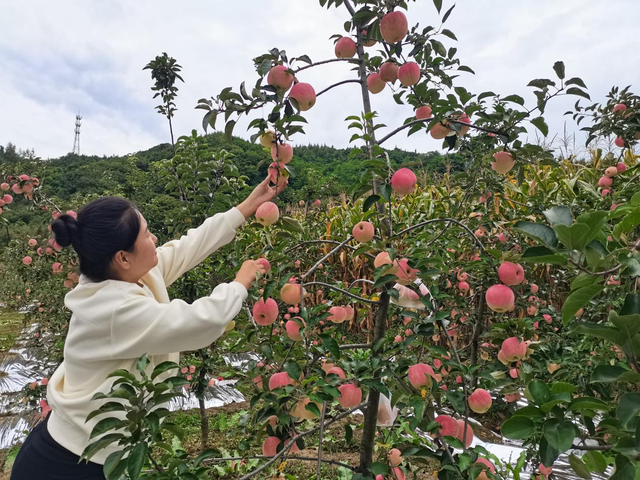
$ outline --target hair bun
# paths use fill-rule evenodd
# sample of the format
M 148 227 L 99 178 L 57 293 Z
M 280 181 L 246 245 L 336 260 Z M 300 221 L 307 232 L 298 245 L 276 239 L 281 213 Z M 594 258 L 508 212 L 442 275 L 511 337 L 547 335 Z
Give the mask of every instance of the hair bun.
M 78 238 L 80 231 L 78 223 L 76 219 L 70 215 L 66 214 L 61 214 L 52 224 L 52 230 L 54 234 L 56 242 L 63 247 L 66 247 L 72 244 L 73 240 Z

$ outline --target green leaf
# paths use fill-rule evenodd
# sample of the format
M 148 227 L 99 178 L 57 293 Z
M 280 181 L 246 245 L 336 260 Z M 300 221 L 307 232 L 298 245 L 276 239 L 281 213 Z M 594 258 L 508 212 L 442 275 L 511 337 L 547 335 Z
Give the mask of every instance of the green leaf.
M 117 480 L 124 471 L 126 467 L 126 461 L 120 462 L 125 452 L 124 450 L 120 450 L 110 454 L 105 461 L 103 468 L 103 472 L 105 476 L 108 480 Z
M 124 434 L 112 433 L 104 436 L 87 446 L 84 450 L 82 454 L 82 458 L 89 460 L 93 457 L 94 454 L 103 449 L 112 443 L 124 437 Z
M 322 341 L 322 345 L 326 350 L 330 352 L 335 359 L 340 359 L 340 350 L 337 341 L 328 335 L 319 335 Z
M 567 298 L 562 308 L 562 318 L 563 324 L 567 324 L 572 320 L 579 309 L 583 307 L 603 290 L 605 288 L 600 285 L 590 285 L 571 292 Z
M 589 467 L 591 472 L 592 471 L 603 474 L 606 470 L 608 466 L 608 462 L 602 453 L 598 451 L 588 451 L 582 458 Z
M 515 230 L 525 234 L 543 243 L 549 247 L 554 248 L 557 246 L 558 242 L 556 235 L 553 229 L 545 225 L 524 221 L 517 221 L 513 227 Z
M 561 453 L 567 451 L 571 446 L 573 441 L 576 436 L 576 428 L 573 423 L 567 421 L 559 422 L 555 419 L 546 421 L 543 425 L 543 435 L 552 447 L 556 449 Z
M 580 89 L 575 87 L 571 87 L 566 90 L 566 94 L 571 95 L 575 95 L 580 96 L 586 98 L 590 100 L 590 96 L 587 93 Z
M 508 96 L 503 98 L 502 97 L 502 101 L 507 102 L 512 102 L 520 105 L 524 105 L 525 101 L 522 97 L 518 95 L 513 94 Z
M 551 393 L 555 395 L 564 392 L 568 393 L 571 395 L 577 390 L 577 386 L 564 382 L 555 382 L 551 387 Z
M 620 315 L 625 315 L 640 314 L 640 294 L 627 294 L 625 298 L 624 304 L 620 312 Z
M 304 229 L 298 220 L 290 217 L 282 216 L 284 217 L 280 217 L 280 221 L 278 222 L 278 226 L 284 230 L 296 233 L 304 233 Z
M 158 376 L 161 374 L 173 369 L 177 369 L 180 367 L 174 362 L 166 361 L 157 365 L 152 372 L 150 378 L 153 380 Z
M 235 128 L 236 121 L 232 120 L 228 122 L 227 123 L 225 127 L 225 131 L 224 135 L 227 142 L 231 142 L 234 126 Z
M 607 340 L 619 345 L 621 345 L 626 341 L 618 330 L 612 327 L 593 323 L 580 323 L 571 329 L 571 333 L 584 334 Z
M 199 466 L 201 462 L 209 458 L 212 458 L 220 456 L 220 452 L 218 450 L 212 449 L 207 449 L 198 455 L 198 456 L 194 461 L 194 466 L 197 467 Z
M 634 418 L 640 413 L 640 393 L 625 393 L 620 399 L 617 410 L 617 417 L 624 429 L 631 427 L 630 422 Z
M 624 315 L 619 315 L 614 311 L 609 311 L 609 321 L 614 324 L 626 339 L 629 339 L 636 335 L 640 330 L 640 314 Z
M 137 443 L 134 447 L 131 453 L 128 458 L 127 463 L 127 473 L 131 479 L 137 479 L 139 476 L 143 466 L 144 466 L 145 459 L 147 452 L 147 443 Z
M 610 478 L 610 480 L 636 480 L 636 469 L 634 465 L 627 457 L 622 454 L 617 454 L 615 461 L 615 472 Z
M 535 433 L 536 429 L 534 423 L 529 418 L 521 416 L 513 416 L 503 423 L 501 431 L 504 436 L 510 439 L 518 440 L 521 439 L 523 440 L 528 438 Z
M 577 77 L 575 77 L 570 79 L 565 82 L 565 85 L 577 85 L 581 87 L 586 89 L 587 88 L 583 81 L 579 78 Z
M 385 475 L 389 473 L 388 468 L 386 464 L 381 462 L 373 462 L 371 465 L 371 472 L 375 475 Z
M 538 117 L 530 121 L 545 137 L 547 136 L 549 132 L 549 128 L 543 117 Z
M 141 374 L 145 372 L 147 367 L 148 366 L 150 362 L 146 354 L 143 354 L 138 360 L 136 366 L 137 371 L 141 373 Z
M 582 397 L 574 399 L 571 403 L 570 408 L 572 411 L 591 410 L 607 411 L 609 407 L 607 403 L 599 399 L 591 397 Z
M 559 79 L 563 80 L 565 77 L 565 66 L 563 62 L 562 61 L 558 61 L 554 63 L 553 68 L 557 75 Z
M 288 360 L 284 365 L 284 369 L 287 373 L 291 379 L 295 380 L 295 381 L 299 380 L 302 374 L 301 368 L 295 360 Z
M 90 438 L 93 438 L 106 432 L 113 429 L 121 428 L 122 426 L 127 424 L 127 422 L 121 419 L 113 417 L 109 417 L 101 420 L 94 426 L 90 435 Z
M 372 206 L 379 201 L 382 197 L 376 194 L 371 194 L 363 203 L 363 212 L 367 212 L 371 207 Z
M 640 373 L 635 372 L 618 366 L 604 365 L 599 365 L 593 370 L 591 377 L 590 382 L 600 382 L 604 383 L 617 382 L 626 382 L 635 384 L 640 383 Z
M 526 250 L 521 257 L 521 260 L 532 263 L 565 265 L 567 262 L 567 257 L 561 254 L 557 254 L 548 248 L 541 246 L 537 246 L 535 247 L 531 247 Z
M 166 430 L 171 433 L 177 437 L 181 440 L 184 438 L 184 432 L 182 428 L 177 425 L 171 423 L 165 422 L 161 424 L 162 429 Z
M 439 13 L 440 13 L 442 6 L 442 0 L 433 0 L 434 5 Z
M 555 206 L 550 209 L 543 211 L 544 216 L 550 224 L 550 225 L 554 226 L 558 224 L 562 224 L 570 227 L 573 222 L 573 216 L 571 211 L 569 207 L 563 206 Z
M 575 223 L 570 226 L 558 224 L 553 227 L 556 233 L 558 240 L 570 250 L 575 250 L 582 251 L 591 240 L 591 230 L 588 225 L 581 223 Z
M 528 388 L 530 393 L 533 399 L 536 404 L 541 405 L 545 403 L 550 399 L 551 393 L 549 388 L 546 383 L 540 380 L 534 380 L 528 383 Z
M 574 471 L 578 477 L 589 480 L 592 478 L 591 474 L 588 468 L 584 462 L 578 457 L 574 454 L 569 454 L 569 463 L 571 467 Z
M 570 289 L 573 291 L 586 286 L 591 285 L 597 282 L 601 281 L 601 278 L 587 274 L 581 274 L 572 280 Z
M 558 450 L 551 446 L 544 436 L 540 440 L 539 449 L 541 462 L 545 465 L 552 465 L 556 461 L 560 454 Z
M 125 406 L 118 402 L 107 402 L 100 407 L 96 410 L 92 411 L 86 418 L 85 423 L 91 419 L 101 414 L 109 412 L 120 411 L 125 411 Z
M 120 377 L 128 380 L 132 382 L 136 381 L 136 377 L 128 371 L 123 369 L 118 369 L 108 374 L 106 378 L 116 377 Z

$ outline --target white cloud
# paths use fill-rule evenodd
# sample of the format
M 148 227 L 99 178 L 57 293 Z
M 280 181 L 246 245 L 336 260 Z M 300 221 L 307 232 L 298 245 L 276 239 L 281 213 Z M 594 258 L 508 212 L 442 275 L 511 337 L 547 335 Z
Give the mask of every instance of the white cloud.
M 183 2 L 149 0 L 97 2 L 31 0 L 27 2 L 0 1 L 0 64 L 3 73 L 0 77 L 0 145 L 10 141 L 23 148 L 34 148 L 43 158 L 66 154 L 73 145 L 74 114 L 83 113 L 82 152 L 89 154 L 122 154 L 169 141 L 166 119 L 154 112 L 150 74 L 141 68 L 156 55 L 166 51 L 181 63 L 186 84 L 180 84 L 175 130 L 184 135 L 201 124 L 201 111 L 193 110 L 198 98 L 214 95 L 227 85 L 237 87 L 244 80 L 249 86 L 256 81 L 252 58 L 277 45 L 291 56 L 306 54 L 315 60 L 333 57 L 332 34 L 340 33 L 347 16 L 345 9 L 322 9 L 316 0 L 203 0 Z M 523 95 L 530 102 L 533 98 L 527 81 L 539 77 L 553 77 L 552 64 L 564 59 L 568 76 L 579 76 L 586 82 L 593 99 L 601 102 L 613 84 L 625 86 L 640 78 L 640 67 L 630 53 L 640 51 L 640 39 L 635 32 L 640 5 L 633 0 L 616 0 L 614 10 L 609 2 L 586 2 L 582 0 L 518 2 L 504 0 L 460 1 L 446 25 L 458 36 L 458 57 L 478 75 L 461 74 L 460 83 L 476 94 L 485 90 Z M 297 143 L 319 143 L 347 147 L 350 135 L 342 119 L 361 110 L 358 84 L 348 84 L 326 93 L 308 114 L 307 136 L 295 138 Z M 301 80 L 311 82 L 318 90 L 352 75 L 345 64 L 331 64 L 301 73 Z M 411 107 L 396 106 L 387 90 L 372 99 L 382 122 L 392 127 L 411 115 Z M 561 114 L 572 106 L 576 97 L 558 99 L 546 112 L 552 133 L 561 133 L 565 120 L 570 131 L 577 130 L 571 120 Z M 387 146 L 422 151 L 437 149 L 441 144 L 420 133 L 412 137 L 396 136 Z M 439 18 L 430 0 L 410 3 L 409 18 L 412 23 L 439 25 Z M 241 122 L 234 133 L 247 137 L 245 120 Z M 445 9 L 453 3 L 445 0 Z

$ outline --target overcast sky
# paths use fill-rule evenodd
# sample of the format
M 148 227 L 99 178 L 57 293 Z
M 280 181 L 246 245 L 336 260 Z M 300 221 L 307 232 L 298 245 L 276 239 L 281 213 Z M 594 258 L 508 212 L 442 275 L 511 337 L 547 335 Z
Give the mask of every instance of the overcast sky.
M 317 0 L 134 0 L 86 1 L 73 0 L 0 0 L 0 145 L 11 142 L 22 148 L 33 148 L 41 158 L 58 157 L 73 149 L 75 113 L 83 115 L 81 150 L 84 154 L 111 155 L 135 152 L 170 140 L 166 119 L 155 112 L 156 100 L 152 99 L 150 72 L 141 70 L 146 63 L 164 50 L 183 66 L 184 85 L 180 83 L 174 129 L 179 136 L 201 126 L 202 112 L 193 108 L 199 98 L 217 95 L 223 87 L 256 82 L 252 58 L 276 46 L 287 51 L 290 57 L 307 54 L 315 61 L 333 57 L 332 34 L 340 33 L 348 15 L 345 9 L 321 9 Z M 637 92 L 640 75 L 640 37 L 637 26 L 640 19 L 639 0 L 459 0 L 446 26 L 457 34 L 458 43 L 444 38 L 446 47 L 457 43 L 458 57 L 477 72 L 475 76 L 463 73 L 457 82 L 476 94 L 489 89 L 502 94 L 518 93 L 532 103 L 531 88 L 525 87 L 529 80 L 542 77 L 555 78 L 551 65 L 558 60 L 564 60 L 568 77 L 579 76 L 586 82 L 593 100 L 602 101 L 612 85 L 632 85 Z M 357 84 L 346 84 L 320 97 L 315 107 L 307 113 L 307 136 L 295 136 L 294 144 L 316 143 L 347 147 L 350 135 L 343 118 L 361 111 Z M 313 84 L 317 90 L 352 75 L 345 64 L 331 64 L 302 72 L 299 79 Z M 410 106 L 396 106 L 388 89 L 373 98 L 373 107 L 389 127 L 400 125 L 411 112 Z M 569 132 L 577 130 L 569 117 L 562 117 L 578 97 L 555 100 L 546 115 L 552 134 L 561 133 L 566 120 Z M 409 24 L 439 25 L 439 18 L 431 0 L 410 1 Z M 439 149 L 441 143 L 421 133 L 410 137 L 400 135 L 385 145 L 423 152 Z M 235 134 L 248 138 L 245 121 L 236 127 Z M 443 12 L 455 2 L 444 0 Z

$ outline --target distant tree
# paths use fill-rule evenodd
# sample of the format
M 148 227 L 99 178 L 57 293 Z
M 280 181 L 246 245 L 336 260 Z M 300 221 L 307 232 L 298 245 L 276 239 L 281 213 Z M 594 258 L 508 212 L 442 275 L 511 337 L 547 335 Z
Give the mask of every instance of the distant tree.
M 169 123 L 171 138 L 171 142 L 175 149 L 174 137 L 172 125 L 172 118 L 174 113 L 177 109 L 173 100 L 176 98 L 178 89 L 175 85 L 176 78 L 185 83 L 179 73 L 182 68 L 174 58 L 168 56 L 166 52 L 161 55 L 157 56 L 144 67 L 143 70 L 151 70 L 152 79 L 155 80 L 155 85 L 151 89 L 156 92 L 153 98 L 161 96 L 163 103 L 155 107 L 159 113 L 167 117 Z

